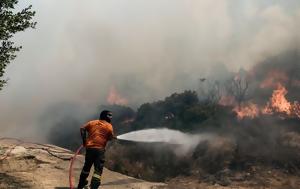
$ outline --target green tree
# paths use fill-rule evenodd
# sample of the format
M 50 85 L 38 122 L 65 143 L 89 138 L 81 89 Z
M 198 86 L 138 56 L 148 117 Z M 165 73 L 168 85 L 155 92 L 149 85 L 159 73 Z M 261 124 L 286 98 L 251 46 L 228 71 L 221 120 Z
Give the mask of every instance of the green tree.
M 19 11 L 18 12 L 15 8 L 19 0 L 1 0 L 0 3 L 0 91 L 8 80 L 2 78 L 5 72 L 6 66 L 13 60 L 16 58 L 16 52 L 23 48 L 20 46 L 16 46 L 12 40 L 13 36 L 18 32 L 23 31 L 28 28 L 34 28 L 37 23 L 32 21 L 35 12 L 31 10 L 32 6 L 29 6 Z

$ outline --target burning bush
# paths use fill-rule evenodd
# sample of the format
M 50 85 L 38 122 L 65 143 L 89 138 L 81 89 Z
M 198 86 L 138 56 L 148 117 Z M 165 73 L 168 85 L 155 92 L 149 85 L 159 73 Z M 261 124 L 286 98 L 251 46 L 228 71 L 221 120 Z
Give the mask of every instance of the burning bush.
M 123 158 L 131 162 L 139 162 L 138 165 L 132 164 L 130 168 L 125 164 L 119 161 L 117 165 L 130 172 L 136 170 L 133 166 L 142 167 L 149 172 L 160 173 L 158 167 L 165 165 L 165 162 L 152 163 L 163 153 L 170 153 L 164 161 L 171 161 L 176 164 L 168 164 L 168 168 L 165 168 L 159 180 L 174 176 L 194 174 L 216 174 L 225 169 L 246 171 L 257 165 L 261 165 L 280 168 L 294 173 L 299 172 L 300 166 L 299 135 L 300 111 L 299 96 L 300 66 L 294 54 L 287 54 L 292 57 L 285 56 L 272 58 L 268 61 L 259 64 L 248 72 L 244 70 L 232 75 L 227 81 L 219 82 L 211 82 L 214 86 L 212 91 L 217 92 L 212 98 L 197 98 L 196 92 L 188 91 L 181 94 L 174 94 L 162 101 L 144 104 L 138 109 L 137 118 L 133 123 L 135 130 L 163 126 L 183 131 L 196 132 L 208 131 L 221 136 L 211 141 L 198 144 L 197 148 L 191 153 L 179 157 L 171 151 L 160 149 L 160 153 L 155 154 L 155 148 L 150 152 L 143 152 L 144 147 L 138 147 L 132 148 L 122 147 L 126 152 Z M 182 161 L 186 161 L 185 168 L 183 172 L 176 172 L 181 165 Z M 157 179 L 143 175 L 139 175 L 145 179 Z M 144 153 L 152 159 L 143 158 Z M 202 84 L 209 79 L 201 79 Z M 132 152 L 133 156 L 126 154 Z M 217 104 L 215 99 L 219 99 Z

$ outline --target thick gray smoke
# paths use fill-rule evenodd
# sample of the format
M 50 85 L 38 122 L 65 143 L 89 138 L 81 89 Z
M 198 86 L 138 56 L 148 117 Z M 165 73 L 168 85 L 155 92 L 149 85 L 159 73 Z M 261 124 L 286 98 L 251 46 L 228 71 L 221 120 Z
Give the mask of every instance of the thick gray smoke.
M 30 1 L 20 0 L 20 7 L 26 6 L 29 2 L 37 12 L 36 19 L 38 23 L 36 30 L 18 34 L 15 41 L 24 47 L 16 60 L 9 66 L 6 76 L 10 78 L 9 83 L 0 94 L 0 129 L 1 135 L 35 137 L 41 139 L 51 126 L 51 120 L 55 121 L 61 117 L 71 114 L 81 120 L 96 111 L 99 104 L 105 104 L 110 88 L 114 86 L 119 95 L 127 99 L 129 105 L 137 107 L 140 103 L 160 99 L 174 92 L 196 88 L 200 77 L 206 77 L 211 74 L 216 75 L 221 75 L 222 70 L 217 71 L 215 65 L 225 65 L 224 69 L 231 71 L 243 67 L 248 68 L 264 59 L 281 53 L 291 48 L 299 48 L 299 22 L 300 16 L 299 1 L 295 0 L 288 1 L 266 1 L 262 3 L 258 0 L 251 1 L 207 0 L 193 0 L 189 1 L 175 0 L 152 1 L 144 0 L 103 1 L 91 0 L 87 3 L 77 0 L 58 0 Z M 55 111 L 53 115 L 49 113 L 65 104 L 72 104 L 77 110 L 68 111 L 63 110 Z M 44 118 L 45 114 L 49 116 L 46 124 Z

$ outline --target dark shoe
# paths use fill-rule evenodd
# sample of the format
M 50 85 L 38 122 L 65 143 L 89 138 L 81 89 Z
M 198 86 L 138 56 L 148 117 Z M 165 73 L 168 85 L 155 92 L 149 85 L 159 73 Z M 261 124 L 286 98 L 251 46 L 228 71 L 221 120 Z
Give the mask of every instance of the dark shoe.
M 84 189 L 86 185 L 87 187 L 88 183 L 88 180 L 86 180 L 84 181 L 82 182 L 84 183 L 80 182 L 79 183 L 77 189 Z
M 97 180 L 92 178 L 90 186 L 90 189 L 98 189 L 99 188 L 101 183 L 100 184 L 100 180 Z

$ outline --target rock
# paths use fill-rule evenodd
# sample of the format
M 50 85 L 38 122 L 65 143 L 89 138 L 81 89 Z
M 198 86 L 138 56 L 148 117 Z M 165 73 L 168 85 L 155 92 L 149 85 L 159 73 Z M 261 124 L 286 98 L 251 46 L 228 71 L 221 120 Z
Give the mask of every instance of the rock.
M 18 157 L 25 156 L 23 155 L 27 153 L 27 149 L 22 146 L 16 146 L 10 153 L 10 154 L 15 156 Z

